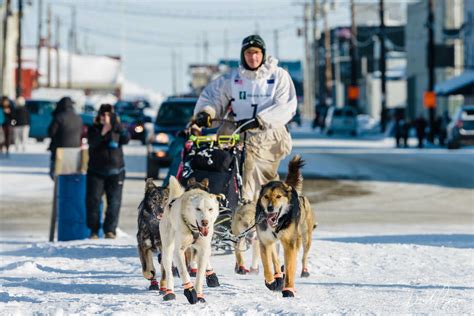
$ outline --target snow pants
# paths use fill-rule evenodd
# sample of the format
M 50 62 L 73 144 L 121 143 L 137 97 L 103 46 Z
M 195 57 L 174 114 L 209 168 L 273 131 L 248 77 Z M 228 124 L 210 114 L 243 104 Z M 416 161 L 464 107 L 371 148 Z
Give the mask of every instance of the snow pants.
M 247 132 L 246 148 L 246 152 L 243 170 L 243 199 L 256 202 L 258 198 L 259 193 L 262 186 L 271 181 L 279 179 L 278 172 L 280 161 L 290 154 L 292 147 L 292 139 L 286 127 L 268 129 L 263 131 L 259 130 L 252 130 Z
M 103 227 L 104 233 L 113 232 L 115 235 L 118 224 L 122 197 L 122 192 L 125 175 L 125 171 L 120 172 L 122 173 L 106 176 L 90 172 L 87 175 L 86 203 L 87 213 L 87 225 L 92 233 L 98 233 L 100 226 L 100 205 L 102 197 L 105 191 L 107 202 L 107 207 Z

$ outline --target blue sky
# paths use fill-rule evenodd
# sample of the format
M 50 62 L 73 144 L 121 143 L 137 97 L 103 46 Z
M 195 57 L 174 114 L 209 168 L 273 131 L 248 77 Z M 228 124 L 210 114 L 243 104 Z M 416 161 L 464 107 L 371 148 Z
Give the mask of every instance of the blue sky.
M 197 1 L 186 0 L 180 1 L 136 0 L 44 0 L 44 17 L 46 21 L 46 3 L 51 3 L 53 16 L 59 16 L 61 20 L 61 47 L 67 48 L 67 33 L 71 24 L 71 4 L 75 4 L 77 11 L 78 45 L 81 51 L 97 54 L 123 55 L 123 68 L 126 78 L 145 87 L 168 94 L 172 93 L 172 66 L 171 57 L 173 50 L 177 53 L 178 91 L 183 92 L 187 91 L 188 82 L 187 69 L 188 64 L 207 61 L 212 64 L 223 58 L 239 58 L 241 39 L 257 31 L 265 39 L 269 55 L 275 55 L 274 29 L 279 31 L 279 59 L 298 60 L 303 59 L 303 39 L 297 36 L 297 28 L 303 26 L 301 2 L 293 0 L 229 0 L 213 1 L 209 0 Z M 37 8 L 38 0 L 34 0 L 31 5 L 25 7 L 24 32 L 25 45 L 35 45 L 37 36 Z M 339 5 L 330 15 L 331 24 L 346 25 L 350 23 L 348 0 L 339 0 Z M 203 47 L 204 37 L 210 42 L 206 60 Z M 43 26 L 44 35 L 47 29 Z

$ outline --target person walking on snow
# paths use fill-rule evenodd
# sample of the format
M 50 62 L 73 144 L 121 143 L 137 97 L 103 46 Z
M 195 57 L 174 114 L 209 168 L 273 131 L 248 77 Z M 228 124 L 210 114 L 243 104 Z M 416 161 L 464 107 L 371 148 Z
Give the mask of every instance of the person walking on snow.
M 201 127 L 210 127 L 212 119 L 223 119 L 229 110 L 233 116 L 233 120 L 242 127 L 241 132 L 246 132 L 246 154 L 243 169 L 243 198 L 247 201 L 256 201 L 262 185 L 274 180 L 278 180 L 278 168 L 281 160 L 291 152 L 292 146 L 292 141 L 286 125 L 296 113 L 297 99 L 294 85 L 288 72 L 279 66 L 276 59 L 266 55 L 266 49 L 264 41 L 259 35 L 249 35 L 242 42 L 239 68 L 212 81 L 202 92 L 197 102 L 194 112 L 196 124 Z
M 14 117 L 16 122 L 14 128 L 14 140 L 17 153 L 21 148 L 24 153 L 25 152 L 27 139 L 28 141 L 30 126 L 30 118 L 29 113 L 25 105 L 25 99 L 21 96 L 16 99 L 16 107 L 14 113 Z

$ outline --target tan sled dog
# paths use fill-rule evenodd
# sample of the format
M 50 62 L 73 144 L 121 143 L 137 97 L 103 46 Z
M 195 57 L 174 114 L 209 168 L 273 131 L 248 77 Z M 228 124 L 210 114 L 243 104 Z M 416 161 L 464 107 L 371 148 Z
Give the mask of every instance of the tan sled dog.
M 190 303 L 205 302 L 203 295 L 203 284 L 211 253 L 211 241 L 214 231 L 214 224 L 219 212 L 219 205 L 216 196 L 198 188 L 189 190 L 185 192 L 175 177 L 170 177 L 169 186 L 169 201 L 160 224 L 160 229 L 163 253 L 162 258 L 162 262 L 165 272 L 167 289 L 163 299 L 166 300 L 172 300 L 176 298 L 174 291 L 174 278 L 172 272 L 172 264 L 173 258 L 183 283 L 184 290 L 184 294 Z M 197 250 L 198 262 L 198 270 L 196 278 L 196 289 L 193 288 L 185 261 L 185 250 L 191 246 Z
M 256 229 L 250 227 L 254 226 L 255 221 L 256 203 L 248 203 L 237 208 L 232 218 L 231 229 L 233 235 L 237 236 L 244 232 L 248 231 L 245 237 L 243 237 L 238 240 L 234 251 L 236 259 L 235 269 L 235 273 L 240 274 L 259 274 L 258 264 L 260 257 L 259 241 L 256 237 Z M 252 262 L 249 270 L 245 266 L 243 253 L 246 249 L 248 243 L 252 249 Z
M 257 232 L 260 243 L 260 248 L 266 287 L 274 291 L 282 291 L 283 297 L 293 297 L 295 292 L 294 285 L 297 255 L 299 249 L 303 244 L 302 273 L 303 278 L 309 276 L 307 268 L 308 253 L 311 246 L 313 229 L 315 228 L 315 218 L 308 199 L 300 195 L 302 188 L 302 182 L 301 169 L 305 163 L 300 156 L 296 156 L 289 162 L 288 173 L 286 181 L 272 181 L 262 187 L 257 203 L 256 212 Z M 285 275 L 283 280 L 280 264 L 275 245 L 278 240 L 284 248 Z M 272 265 L 275 275 L 271 271 Z

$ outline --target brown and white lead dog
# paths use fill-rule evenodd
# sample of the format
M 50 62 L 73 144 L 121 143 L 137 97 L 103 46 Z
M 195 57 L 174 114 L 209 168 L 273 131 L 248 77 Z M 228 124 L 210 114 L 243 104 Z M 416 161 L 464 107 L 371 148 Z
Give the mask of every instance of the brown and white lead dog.
M 173 258 L 183 283 L 184 290 L 184 294 L 190 303 L 205 302 L 203 294 L 203 283 L 205 279 L 206 269 L 209 270 L 210 266 L 209 262 L 211 253 L 211 241 L 214 231 L 214 224 L 219 212 L 219 204 L 216 196 L 198 188 L 185 191 L 178 181 L 175 177 L 170 177 L 169 186 L 169 200 L 162 219 L 160 223 L 160 229 L 162 245 L 162 262 L 165 272 L 167 289 L 163 299 L 165 300 L 172 300 L 176 298 L 174 291 L 174 278 L 172 272 L 172 264 Z M 196 290 L 192 284 L 185 260 L 185 251 L 190 247 L 196 248 L 197 252 L 198 269 L 196 279 Z
M 303 244 L 302 272 L 301 277 L 309 277 L 307 262 L 308 254 L 311 246 L 313 230 L 316 226 L 315 218 L 308 199 L 300 195 L 302 188 L 302 180 L 301 169 L 304 165 L 304 161 L 297 154 L 289 163 L 286 181 L 271 181 L 262 187 L 257 203 L 256 210 L 257 233 L 260 243 L 260 249 L 266 287 L 274 291 L 282 291 L 283 297 L 293 297 L 295 292 L 294 285 L 297 255 L 299 249 Z M 283 279 L 279 260 L 275 245 L 279 240 L 283 247 L 284 253 L 285 275 Z M 272 274 L 272 266 L 274 271 Z

